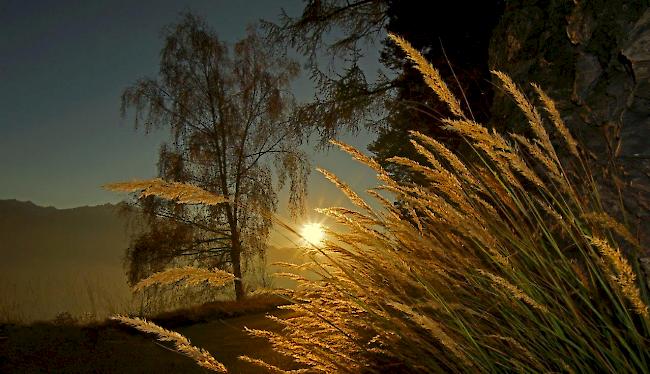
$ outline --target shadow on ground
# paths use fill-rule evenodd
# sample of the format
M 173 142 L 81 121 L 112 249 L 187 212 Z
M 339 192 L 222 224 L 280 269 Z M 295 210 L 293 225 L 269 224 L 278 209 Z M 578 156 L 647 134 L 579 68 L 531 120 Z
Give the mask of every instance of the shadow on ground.
M 0 326 L 0 372 L 5 373 L 177 373 L 205 373 L 191 359 L 171 351 L 165 346 L 156 342 L 151 336 L 146 336 L 132 329 L 112 323 L 90 326 L 58 326 L 51 323 L 38 323 L 27 326 L 11 325 Z M 248 355 L 287 369 L 298 368 L 292 361 L 274 352 L 268 342 L 263 339 L 251 337 L 243 331 L 244 327 L 277 331 L 280 327 L 274 322 L 265 317 L 265 313 L 256 313 L 237 317 L 218 319 L 174 328 L 191 340 L 194 345 L 207 349 L 233 373 L 252 373 L 265 372 L 252 365 L 236 358 L 241 355 Z M 276 309 L 268 314 L 282 316 L 289 312 Z

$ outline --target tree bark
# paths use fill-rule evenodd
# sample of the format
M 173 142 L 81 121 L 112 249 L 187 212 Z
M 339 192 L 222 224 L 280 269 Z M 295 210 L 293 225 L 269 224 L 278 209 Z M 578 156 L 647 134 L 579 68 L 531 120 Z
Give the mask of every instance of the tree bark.
M 241 267 L 241 242 L 239 238 L 239 234 L 235 228 L 232 232 L 232 248 L 230 251 L 230 258 L 232 262 L 232 273 L 235 277 L 234 283 L 235 289 L 235 299 L 239 301 L 245 297 L 244 288 L 244 282 L 242 278 Z
M 242 275 L 241 268 L 241 244 L 239 239 L 239 235 L 235 232 L 233 233 L 231 254 L 232 266 L 233 275 L 235 276 L 234 283 L 234 288 L 236 300 L 242 300 L 245 296 L 243 285 Z

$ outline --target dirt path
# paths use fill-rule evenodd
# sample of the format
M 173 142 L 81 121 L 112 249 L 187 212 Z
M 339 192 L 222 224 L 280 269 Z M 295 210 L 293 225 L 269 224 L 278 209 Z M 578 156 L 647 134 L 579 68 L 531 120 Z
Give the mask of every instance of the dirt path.
M 108 326 L 94 328 L 71 326 L 56 326 L 49 324 L 39 324 L 30 326 L 14 326 L 4 327 L 0 332 L 0 373 L 38 373 L 42 372 L 59 373 L 199 373 L 205 372 L 186 357 L 169 351 L 149 337 L 127 328 Z M 181 327 L 176 330 L 189 338 L 194 345 L 207 349 L 233 373 L 253 373 L 262 372 L 255 367 L 236 358 L 242 354 L 262 359 L 282 367 L 290 368 L 290 361 L 274 352 L 265 340 L 251 337 L 243 331 L 244 326 L 257 329 L 277 330 L 279 326 L 260 314 L 256 314 Z

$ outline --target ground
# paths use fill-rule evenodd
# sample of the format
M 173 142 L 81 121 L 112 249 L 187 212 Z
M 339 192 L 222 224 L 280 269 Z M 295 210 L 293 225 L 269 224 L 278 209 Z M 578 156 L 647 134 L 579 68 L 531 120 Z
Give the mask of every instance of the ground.
M 0 326 L 0 373 L 7 373 L 90 373 L 197 373 L 206 372 L 185 356 L 169 351 L 167 347 L 157 343 L 151 336 L 144 335 L 132 329 L 112 324 L 105 324 L 93 326 L 58 326 L 51 323 L 42 323 L 26 326 Z M 272 351 L 270 345 L 263 339 L 251 337 L 243 331 L 244 327 L 269 330 L 277 330 L 280 326 L 265 317 L 265 313 L 255 313 L 237 317 L 217 319 L 174 328 L 191 340 L 194 345 L 207 349 L 218 360 L 225 364 L 232 373 L 250 373 L 265 372 L 236 358 L 241 355 L 248 355 L 282 367 L 295 368 L 290 360 Z M 287 312 L 276 310 L 271 314 L 280 315 Z

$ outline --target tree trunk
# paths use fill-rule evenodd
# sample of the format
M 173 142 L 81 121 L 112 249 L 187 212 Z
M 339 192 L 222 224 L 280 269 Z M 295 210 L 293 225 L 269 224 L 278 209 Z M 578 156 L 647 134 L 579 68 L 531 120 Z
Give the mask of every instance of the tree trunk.
M 232 242 L 231 256 L 233 275 L 235 276 L 234 285 L 236 300 L 240 300 L 244 298 L 245 295 L 244 292 L 242 276 L 241 267 L 241 244 L 239 240 L 239 236 L 235 233 L 235 235 L 233 235 Z

